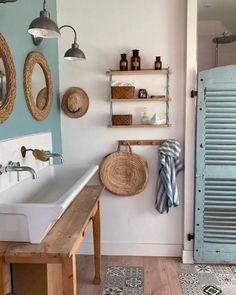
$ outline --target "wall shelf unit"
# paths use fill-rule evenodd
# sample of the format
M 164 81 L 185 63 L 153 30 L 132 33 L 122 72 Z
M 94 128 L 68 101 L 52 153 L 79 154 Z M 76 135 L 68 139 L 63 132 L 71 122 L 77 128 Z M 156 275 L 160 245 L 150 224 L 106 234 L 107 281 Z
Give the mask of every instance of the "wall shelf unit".
M 134 124 L 132 125 L 110 125 L 107 127 L 112 128 L 162 128 L 171 127 L 171 125 L 169 124 L 163 124 L 153 125 L 145 124 L 147 125 L 138 124 Z
M 158 70 L 147 69 L 141 70 L 129 71 L 125 71 L 111 70 L 111 69 L 107 71 L 107 74 L 110 75 L 129 75 L 160 75 L 164 75 L 171 74 L 171 70 L 168 68 L 164 68 L 166 69 Z
M 162 75 L 166 77 L 166 91 L 165 95 L 160 95 L 152 98 L 150 97 L 146 98 L 142 98 L 122 99 L 123 98 L 117 99 L 112 99 L 112 95 L 110 95 L 110 100 L 109 98 L 110 106 L 110 123 L 108 127 L 111 128 L 127 128 L 125 129 L 132 128 L 162 128 L 171 127 L 171 124 L 169 122 L 169 104 L 170 100 L 171 100 L 169 95 L 170 81 L 170 74 L 172 73 L 170 69 L 168 68 L 164 68 L 166 69 L 158 70 L 147 69 L 135 71 L 125 71 L 109 70 L 107 71 L 107 75 L 109 75 L 110 89 L 112 86 L 112 82 L 113 76 L 120 76 L 143 75 Z M 123 125 L 113 125 L 112 123 L 113 109 L 113 103 L 132 103 L 130 102 L 135 103 L 153 103 L 164 102 L 166 106 L 166 120 L 165 124 L 151 125 L 152 124 L 141 125 L 143 124 Z
M 159 96 L 161 97 L 151 98 L 140 98 L 124 99 L 111 99 L 112 102 L 127 102 L 125 103 L 132 102 L 143 102 L 141 103 L 150 102 L 165 102 L 170 99 L 165 96 Z

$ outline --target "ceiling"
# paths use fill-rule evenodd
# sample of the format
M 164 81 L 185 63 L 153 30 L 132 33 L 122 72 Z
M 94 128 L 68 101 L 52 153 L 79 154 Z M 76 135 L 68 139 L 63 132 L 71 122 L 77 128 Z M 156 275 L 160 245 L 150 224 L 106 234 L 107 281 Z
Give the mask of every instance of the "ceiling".
M 236 34 L 236 0 L 198 0 L 198 18 L 200 21 L 203 20 L 214 20 L 222 22 L 222 23 L 227 29 L 227 31 Z

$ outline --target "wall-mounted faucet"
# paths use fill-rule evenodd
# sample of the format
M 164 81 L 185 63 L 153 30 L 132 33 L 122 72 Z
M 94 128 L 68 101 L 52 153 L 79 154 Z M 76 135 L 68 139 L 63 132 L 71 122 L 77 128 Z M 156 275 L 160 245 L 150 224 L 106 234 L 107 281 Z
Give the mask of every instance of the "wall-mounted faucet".
M 19 182 L 19 172 L 26 171 L 30 173 L 31 173 L 33 179 L 37 179 L 37 175 L 34 169 L 30 167 L 26 166 L 20 166 L 20 164 L 19 162 L 15 162 L 9 161 L 7 166 L 4 166 L 0 164 L 0 175 L 4 174 L 2 173 L 13 172 L 17 172 L 17 179 Z
M 39 160 L 42 161 L 48 161 L 49 159 L 48 155 L 43 151 L 38 149 L 26 149 L 26 147 L 22 146 L 21 149 L 21 153 L 23 158 L 25 158 L 26 154 L 27 151 L 31 151 L 34 157 Z
M 61 164 L 63 164 L 64 160 L 63 156 L 61 154 L 57 153 L 52 153 L 49 151 L 44 151 L 47 155 L 49 158 L 54 158 L 55 157 L 60 158 Z
M 21 149 L 21 153 L 23 158 L 25 158 L 26 154 L 27 151 L 31 151 L 35 158 L 41 161 L 49 161 L 49 158 L 53 158 L 56 157 L 60 158 L 61 162 L 62 165 L 63 161 L 63 156 L 61 154 L 57 153 L 51 153 L 50 151 L 46 151 L 37 149 L 26 149 L 26 147 L 22 146 Z

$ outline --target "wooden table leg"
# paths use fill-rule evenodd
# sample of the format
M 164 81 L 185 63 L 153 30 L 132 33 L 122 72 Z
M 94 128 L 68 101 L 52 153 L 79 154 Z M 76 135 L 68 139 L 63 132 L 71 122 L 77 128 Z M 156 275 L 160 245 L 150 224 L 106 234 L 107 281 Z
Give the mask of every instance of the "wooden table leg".
M 76 255 L 74 254 L 69 258 L 64 258 L 62 264 L 62 273 L 63 291 L 63 295 L 77 295 L 77 281 L 76 262 Z
M 100 284 L 101 282 L 101 235 L 100 216 L 100 203 L 98 200 L 98 208 L 96 213 L 93 218 L 93 232 L 94 250 L 94 257 L 95 269 L 95 273 L 94 284 Z
M 8 269 L 8 265 L 5 261 L 4 258 L 0 258 L 0 294 L 6 295 L 9 291 L 10 292 L 9 280 Z

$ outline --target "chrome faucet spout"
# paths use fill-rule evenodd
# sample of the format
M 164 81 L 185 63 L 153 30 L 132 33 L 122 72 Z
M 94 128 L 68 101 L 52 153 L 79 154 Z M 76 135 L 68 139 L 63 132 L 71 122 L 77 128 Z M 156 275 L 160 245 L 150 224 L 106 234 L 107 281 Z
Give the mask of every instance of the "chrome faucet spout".
M 32 174 L 32 179 L 37 179 L 37 175 L 34 169 L 28 166 L 20 166 L 20 164 L 19 162 L 15 162 L 9 161 L 7 166 L 4 166 L 0 165 L 0 175 L 4 173 L 11 172 L 17 172 L 17 173 L 21 172 L 26 171 Z
M 25 171 L 31 173 L 32 177 L 32 179 L 37 179 L 37 175 L 34 169 L 30 167 L 26 166 L 7 166 L 6 168 L 6 172 L 21 172 Z
M 61 164 L 63 164 L 64 160 L 63 156 L 61 154 L 57 153 L 52 153 L 49 151 L 44 152 L 46 153 L 48 157 L 50 157 L 54 158 L 55 157 L 60 158 Z

